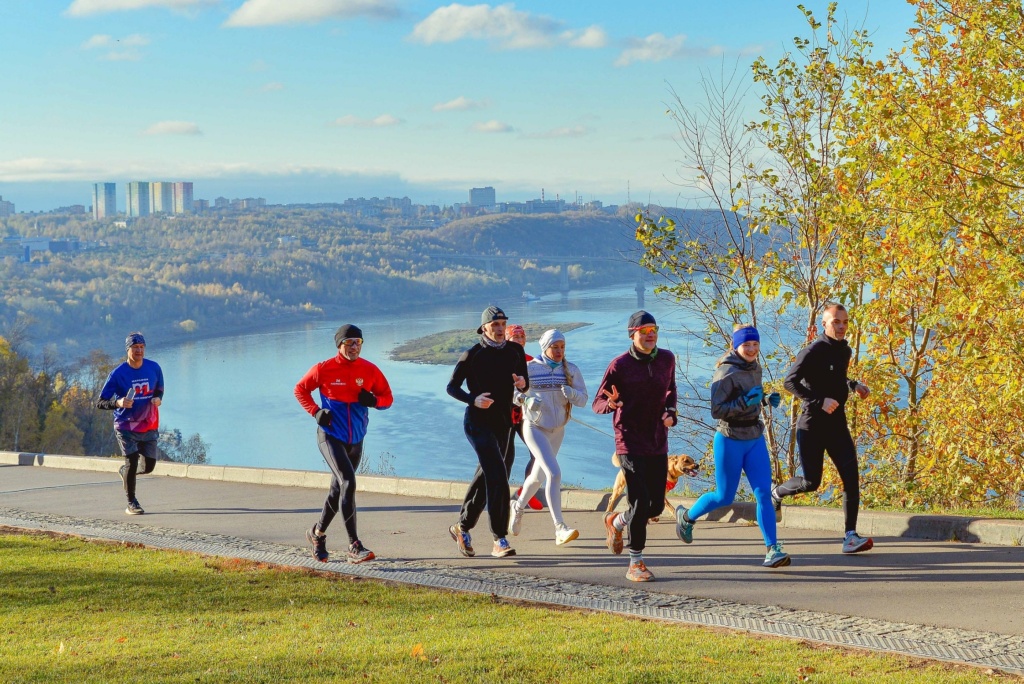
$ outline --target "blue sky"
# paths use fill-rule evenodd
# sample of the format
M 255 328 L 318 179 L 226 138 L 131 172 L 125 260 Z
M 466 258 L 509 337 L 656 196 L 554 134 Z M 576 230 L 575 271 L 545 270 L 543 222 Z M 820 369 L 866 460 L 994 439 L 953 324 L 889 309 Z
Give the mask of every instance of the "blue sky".
M 196 198 L 263 196 L 270 203 L 329 202 L 357 196 L 410 196 L 415 203 L 466 202 L 469 187 L 494 185 L 499 201 L 576 195 L 617 205 L 631 199 L 673 205 L 685 203 L 671 180 L 678 165 L 672 120 L 665 114 L 670 86 L 687 100 L 699 97 L 700 72 L 747 67 L 759 54 L 774 62 L 807 28 L 794 0 L 526 2 L 480 5 L 409 0 L 4 0 L 0 5 L 0 194 L 22 212 L 90 202 L 91 182 L 117 182 L 120 206 L 127 180 L 193 180 Z M 840 1 L 840 14 L 872 31 L 877 50 L 901 45 L 914 14 L 904 0 Z M 802 4 L 823 15 L 827 2 L 807 0 Z

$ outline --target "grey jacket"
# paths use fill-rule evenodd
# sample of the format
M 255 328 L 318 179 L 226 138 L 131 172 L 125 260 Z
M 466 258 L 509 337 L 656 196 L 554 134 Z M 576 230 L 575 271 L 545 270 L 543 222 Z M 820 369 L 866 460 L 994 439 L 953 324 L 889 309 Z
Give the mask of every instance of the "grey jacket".
M 712 417 L 718 420 L 718 431 L 726 437 L 737 440 L 752 440 L 761 437 L 765 427 L 760 419 L 761 403 L 746 407 L 744 396 L 751 390 L 762 385 L 762 370 L 757 362 L 746 362 L 734 349 L 720 359 L 713 376 L 711 388 L 711 407 Z
M 581 372 L 575 364 L 567 361 L 553 369 L 546 364 L 542 356 L 528 361 L 529 389 L 524 393 L 515 390 L 513 402 L 524 407 L 524 419 L 532 425 L 548 430 L 563 428 L 570 418 L 572 405 L 579 407 L 585 406 L 588 400 L 588 394 Z

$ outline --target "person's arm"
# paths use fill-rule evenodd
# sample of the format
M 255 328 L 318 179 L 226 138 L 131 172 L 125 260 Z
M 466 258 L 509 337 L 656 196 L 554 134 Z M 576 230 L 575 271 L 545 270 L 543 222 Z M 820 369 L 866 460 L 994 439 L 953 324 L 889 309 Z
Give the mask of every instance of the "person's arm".
M 616 375 L 613 362 L 606 370 L 599 385 L 592 402 L 592 410 L 598 414 L 605 414 L 614 412 L 617 409 L 609 406 L 609 394 L 613 394 L 617 395 L 617 391 L 613 391 L 613 387 L 616 386 Z
M 467 378 L 470 363 L 475 347 L 464 352 L 460 357 L 454 369 L 446 389 L 447 393 L 458 401 L 472 405 L 474 397 L 469 392 L 463 389 L 463 385 Z
M 587 404 L 589 398 L 586 386 L 581 372 L 577 366 L 567 364 L 566 369 L 568 370 L 567 377 L 569 384 L 563 387 L 563 394 L 570 403 L 575 406 L 581 408 Z
M 799 353 L 784 380 L 784 388 L 805 403 L 811 405 L 820 406 L 825 397 L 818 394 L 811 389 L 814 385 L 812 377 L 810 385 L 804 383 L 813 367 L 814 358 L 811 352 L 814 343 L 803 348 Z
M 514 388 L 519 391 L 524 392 L 528 391 L 530 387 L 530 381 L 525 352 L 519 345 L 516 345 L 518 356 L 516 364 L 517 366 L 516 375 L 523 377 L 525 384 L 522 388 Z
M 100 397 L 96 404 L 96 408 L 103 410 L 114 410 L 118 408 L 117 403 L 119 398 L 116 394 L 117 389 L 113 371 L 102 386 Z
M 677 405 L 677 389 L 675 377 L 675 363 L 673 362 L 670 372 L 669 388 L 666 397 L 665 408 L 665 412 L 671 419 L 671 428 L 678 424 Z
M 371 392 L 376 400 L 375 408 L 379 410 L 384 410 L 392 406 L 394 400 L 392 391 L 387 380 L 378 367 L 374 366 L 375 374 L 368 390 Z
M 713 418 L 717 420 L 726 420 L 735 419 L 741 415 L 749 412 L 749 408 L 746 403 L 746 399 L 743 393 L 737 393 L 734 379 L 729 375 L 724 374 L 713 379 L 711 387 L 711 413 Z
M 317 413 L 321 408 L 312 398 L 312 392 L 320 387 L 319 378 L 319 364 L 316 364 L 308 370 L 296 385 L 294 389 L 294 394 L 299 403 L 306 412 L 315 417 Z

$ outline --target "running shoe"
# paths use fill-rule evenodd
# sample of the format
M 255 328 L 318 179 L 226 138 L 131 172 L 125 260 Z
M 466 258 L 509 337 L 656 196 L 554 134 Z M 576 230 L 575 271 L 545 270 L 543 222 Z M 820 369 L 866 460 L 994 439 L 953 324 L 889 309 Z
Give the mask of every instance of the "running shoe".
M 473 557 L 475 552 L 472 546 L 471 536 L 468 532 L 461 529 L 460 525 L 457 523 L 449 527 L 449 532 L 453 540 L 455 540 L 462 555 L 468 557 Z
M 122 481 L 124 491 L 127 491 L 127 477 L 128 467 L 125 463 L 125 465 L 121 465 L 118 471 L 120 477 Z
M 517 536 L 520 534 L 522 521 L 523 511 L 520 507 L 517 500 L 513 499 L 510 505 L 510 516 L 509 531 L 513 536 Z
M 557 545 L 564 545 L 578 538 L 579 534 L 578 530 L 563 525 L 556 528 L 555 535 L 555 540 Z
M 769 568 L 775 568 L 787 566 L 791 564 L 791 557 L 783 551 L 783 546 L 781 542 L 777 543 L 768 548 L 764 561 L 762 565 Z
M 510 545 L 506 538 L 500 538 L 494 542 L 494 546 L 491 555 L 495 557 L 504 557 L 517 555 L 515 551 Z
M 622 530 L 618 530 L 613 524 L 615 519 L 618 514 L 614 512 L 606 513 L 604 520 L 607 534 L 606 543 L 609 550 L 614 554 L 618 555 L 622 553 L 623 547 L 623 534 Z
M 311 529 L 306 532 L 306 537 L 312 546 L 312 556 L 317 560 L 321 562 L 327 562 L 329 557 L 326 547 L 326 535 L 320 534 L 316 534 L 316 524 Z
M 862 537 L 854 531 L 846 532 L 846 534 L 842 548 L 842 552 L 849 554 L 870 550 L 873 546 L 873 539 Z
M 351 564 L 356 564 L 375 559 L 375 556 L 373 552 L 365 548 L 359 540 L 355 540 L 349 547 L 346 554 L 346 561 Z
M 678 538 L 686 544 L 692 543 L 693 539 L 693 533 L 694 523 L 686 521 L 684 517 L 688 509 L 681 505 L 676 508 L 675 514 L 677 524 L 675 529 Z
M 144 514 L 144 510 L 141 506 L 137 499 L 136 499 L 129 502 L 127 507 L 125 510 L 126 514 L 131 515 L 139 515 Z
M 635 582 L 645 582 L 654 581 L 655 578 L 652 572 L 647 569 L 643 559 L 634 563 L 631 562 L 626 574 L 626 578 Z

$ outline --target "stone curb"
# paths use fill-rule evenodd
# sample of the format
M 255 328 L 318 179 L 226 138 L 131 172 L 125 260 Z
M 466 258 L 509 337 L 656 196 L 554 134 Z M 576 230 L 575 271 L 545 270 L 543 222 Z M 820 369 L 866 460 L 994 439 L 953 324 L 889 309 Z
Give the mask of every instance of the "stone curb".
M 1014 546 L 1024 545 L 1024 520 L 1009 520 L 886 512 L 860 511 L 859 532 L 865 536 L 895 537 Z M 233 466 L 198 465 L 161 461 L 153 475 L 252 484 L 328 489 L 332 475 L 327 472 Z M 361 475 L 356 483 L 359 491 L 405 496 L 413 496 L 461 501 L 469 483 L 458 481 Z M 30 466 L 116 473 L 123 462 L 118 458 L 55 455 L 0 451 L 0 465 Z M 832 532 L 841 535 L 844 527 L 843 513 L 838 509 L 806 506 L 784 506 L 781 527 Z M 610 492 L 572 489 L 562 491 L 563 510 L 590 511 L 605 511 Z M 741 502 L 713 511 L 708 520 L 756 525 L 756 510 L 753 503 Z M 672 504 L 692 505 L 694 499 L 670 498 Z M 615 510 L 624 510 L 624 497 Z

